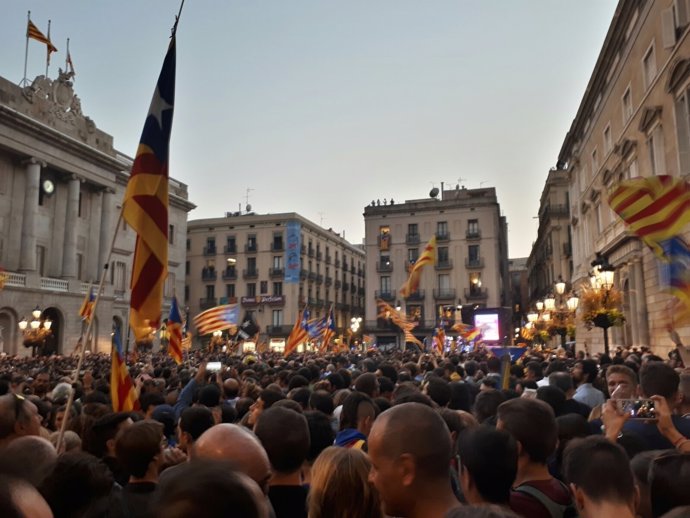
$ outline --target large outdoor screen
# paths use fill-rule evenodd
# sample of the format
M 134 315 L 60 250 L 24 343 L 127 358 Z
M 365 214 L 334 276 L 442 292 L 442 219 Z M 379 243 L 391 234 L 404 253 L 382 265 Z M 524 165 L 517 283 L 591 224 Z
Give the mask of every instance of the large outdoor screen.
M 481 332 L 483 341 L 499 341 L 500 337 L 499 318 L 499 313 L 482 313 L 474 315 L 474 323 L 475 327 L 479 328 Z

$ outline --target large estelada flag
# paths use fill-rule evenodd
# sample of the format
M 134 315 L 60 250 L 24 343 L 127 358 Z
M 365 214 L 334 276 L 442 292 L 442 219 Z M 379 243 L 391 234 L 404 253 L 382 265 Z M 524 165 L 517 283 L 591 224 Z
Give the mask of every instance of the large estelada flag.
M 608 200 L 611 207 L 624 221 L 632 232 L 644 241 L 659 257 L 666 258 L 661 243 L 678 235 L 686 224 L 690 222 L 690 185 L 682 179 L 667 175 L 648 177 L 638 177 L 618 183 L 609 195 Z
M 194 324 L 197 329 L 199 335 L 205 335 L 219 330 L 221 331 L 238 326 L 239 316 L 239 305 L 235 304 L 225 305 L 217 306 L 198 314 L 193 320 Z
M 149 326 L 157 329 L 160 322 L 164 285 L 167 274 L 168 254 L 168 205 L 169 141 L 172 127 L 175 84 L 175 69 L 176 63 L 175 38 L 173 34 L 160 74 L 145 123 L 125 194 L 123 206 L 123 218 L 137 233 L 131 283 L 130 324 L 136 337 L 141 339 L 150 332 Z
M 310 336 L 310 311 L 306 306 L 295 323 L 291 332 L 286 341 L 284 351 L 284 355 L 287 356 L 295 350 L 299 344 L 308 340 Z
M 411 269 L 407 280 L 400 289 L 400 295 L 406 298 L 418 291 L 420 282 L 420 278 L 423 267 L 429 264 L 434 264 L 436 253 L 436 235 L 433 235 L 427 244 L 422 254 L 415 262 Z
M 93 308 L 95 301 L 95 297 L 94 288 L 95 287 L 91 286 L 86 294 L 79 311 L 79 315 L 83 320 L 90 321 L 93 312 Z
M 170 311 L 167 322 L 167 329 L 169 333 L 168 347 L 168 351 L 170 355 L 178 365 L 182 363 L 182 359 L 183 324 L 181 315 L 177 301 L 176 296 L 173 296 Z
M 327 351 L 330 343 L 334 336 L 336 332 L 335 319 L 334 314 L 333 307 L 332 304 L 328 313 L 324 318 L 324 328 L 322 334 L 322 340 L 320 350 L 323 351 Z
M 125 362 L 122 346 L 119 326 L 114 331 L 112 346 L 111 357 L 111 375 L 110 384 L 111 400 L 113 411 L 118 412 L 129 412 L 135 410 L 139 410 L 139 402 L 136 390 Z

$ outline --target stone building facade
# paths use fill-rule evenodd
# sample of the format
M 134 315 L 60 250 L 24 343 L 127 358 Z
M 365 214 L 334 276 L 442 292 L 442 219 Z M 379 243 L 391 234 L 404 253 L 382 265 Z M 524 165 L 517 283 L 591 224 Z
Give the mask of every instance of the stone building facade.
M 40 76 L 29 86 L 23 88 L 0 77 L 0 265 L 3 269 L 4 287 L 0 292 L 0 351 L 9 354 L 25 354 L 31 350 L 22 346 L 24 338 L 17 324 L 24 317 L 31 321 L 31 313 L 36 307 L 41 310 L 41 320 L 52 320 L 51 333 L 46 341 L 47 349 L 67 355 L 75 348 L 84 326 L 78 312 L 90 284 L 99 281 L 118 221 L 132 159 L 116 150 L 111 136 L 97 128 L 94 122 L 82 113 L 79 98 L 74 94 L 70 74 L 62 74 L 55 81 Z M 128 336 L 129 288 L 135 233 L 121 222 L 94 325 L 94 340 L 87 345 L 93 350 L 110 351 L 113 325 L 123 329 L 123 339 Z M 187 212 L 194 207 L 187 199 L 187 186 L 171 179 L 169 220 L 170 230 L 169 276 L 165 295 L 171 296 L 175 285 L 180 293 L 184 287 L 184 267 Z M 142 120 L 132 124 L 132 131 L 140 130 Z
M 220 304 L 240 303 L 240 319 L 250 315 L 260 328 L 259 341 L 280 350 L 305 304 L 309 306 L 312 318 L 322 318 L 333 305 L 337 334 L 347 336 L 351 318 L 364 316 L 364 253 L 361 247 L 352 244 L 330 229 L 324 229 L 296 213 L 266 214 L 242 213 L 227 213 L 225 217 L 189 221 L 187 231 L 187 250 L 185 300 L 190 316 Z M 196 337 L 197 342 L 207 342 L 210 337 Z
M 632 177 L 668 174 L 688 179 L 690 172 L 690 13 L 687 2 L 679 0 L 620 0 L 579 109 L 560 151 L 559 163 L 568 173 L 573 247 L 573 278 L 576 284 L 587 284 L 592 261 L 598 251 L 617 268 L 615 284 L 623 293 L 623 309 L 627 320 L 624 326 L 612 328 L 611 345 L 650 345 L 662 354 L 673 345 L 665 328 L 674 322 L 674 300 L 660 284 L 660 264 L 653 254 L 626 230 L 625 225 L 608 206 L 607 196 L 615 182 Z M 577 346 L 588 343 L 592 351 L 602 350 L 603 332 L 597 328 L 587 331 L 581 324 L 577 330 Z M 686 343 L 690 338 L 690 328 L 681 326 L 676 329 Z
M 376 334 L 379 343 L 392 343 L 401 341 L 402 334 L 383 320 L 377 320 L 376 299 L 381 298 L 394 306 L 399 305 L 410 318 L 419 322 L 413 333 L 421 338 L 432 333 L 441 312 L 453 314 L 451 320 L 459 320 L 459 310 L 465 322 L 472 323 L 472 311 L 481 307 L 511 306 L 507 243 L 507 223 L 501 212 L 494 188 L 469 189 L 458 186 L 454 189 L 441 189 L 440 196 L 381 205 L 373 202 L 364 209 L 365 227 L 366 274 L 366 309 L 365 332 Z M 419 292 L 404 300 L 398 291 L 408 277 L 410 268 L 420 255 L 434 233 L 437 237 L 437 261 L 422 270 Z

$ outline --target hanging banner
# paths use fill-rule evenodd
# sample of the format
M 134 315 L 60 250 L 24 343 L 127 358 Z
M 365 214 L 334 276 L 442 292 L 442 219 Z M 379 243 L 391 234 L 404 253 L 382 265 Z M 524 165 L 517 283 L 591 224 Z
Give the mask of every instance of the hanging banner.
M 284 282 L 287 284 L 294 284 L 299 283 L 300 277 L 301 230 L 301 224 L 296 221 L 291 221 L 287 223 L 285 273 Z

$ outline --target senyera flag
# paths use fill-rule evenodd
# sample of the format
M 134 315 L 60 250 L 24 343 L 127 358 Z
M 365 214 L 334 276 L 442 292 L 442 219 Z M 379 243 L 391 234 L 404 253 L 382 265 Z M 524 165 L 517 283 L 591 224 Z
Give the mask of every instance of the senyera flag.
M 122 214 L 124 219 L 137 233 L 131 283 L 130 324 L 136 337 L 142 338 L 151 332 L 149 327 L 158 328 L 160 321 L 164 284 L 167 275 L 168 253 L 168 197 L 169 141 L 172 127 L 175 83 L 175 36 L 173 35 L 164 61 L 145 123 L 125 194 Z
M 197 329 L 199 335 L 203 335 L 211 333 L 218 330 L 224 330 L 229 329 L 238 325 L 239 315 L 239 305 L 235 304 L 217 306 L 207 310 L 197 315 L 193 320 L 194 324 Z
M 176 296 L 173 296 L 170 311 L 167 322 L 167 329 L 169 333 L 168 350 L 170 355 L 178 365 L 182 363 L 182 345 L 183 337 L 182 330 L 183 324 L 177 301 Z
M 409 297 L 418 291 L 419 287 L 422 270 L 425 265 L 434 263 L 436 254 L 436 235 L 433 235 L 427 244 L 422 254 L 415 262 L 410 271 L 408 278 L 401 288 L 399 293 L 405 298 Z
M 137 393 L 125 362 L 122 346 L 119 327 L 116 327 L 114 332 L 111 355 L 111 377 L 110 384 L 112 408 L 116 412 L 127 412 L 140 409 Z

